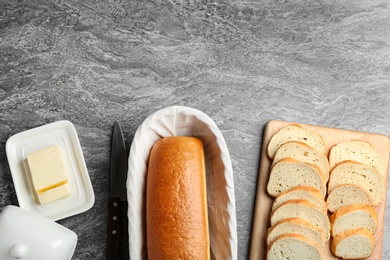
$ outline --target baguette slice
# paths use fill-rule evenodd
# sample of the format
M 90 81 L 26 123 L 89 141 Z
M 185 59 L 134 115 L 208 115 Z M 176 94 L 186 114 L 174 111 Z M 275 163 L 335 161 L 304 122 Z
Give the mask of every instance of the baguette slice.
M 274 210 L 282 204 L 287 201 L 291 200 L 304 199 L 309 201 L 319 208 L 323 208 L 325 212 L 326 210 L 327 212 L 327 204 L 322 197 L 318 189 L 312 187 L 306 186 L 298 186 L 279 194 L 275 199 L 272 206 L 272 210 Z
M 275 155 L 273 161 L 273 165 L 282 159 L 287 158 L 291 158 L 296 160 L 313 164 L 320 168 L 325 180 L 327 181 L 329 177 L 329 163 L 327 158 L 324 154 L 317 151 L 312 148 L 308 145 L 302 142 L 295 141 L 291 141 L 285 143 L 280 146 Z
M 350 229 L 338 234 L 331 242 L 331 250 L 334 255 L 338 257 L 345 259 L 360 259 L 369 257 L 372 253 L 375 246 L 375 242 L 373 236 L 370 231 L 364 228 L 357 229 Z
M 331 228 L 331 233 L 333 237 L 337 236 L 340 233 L 345 231 L 349 229 L 364 228 L 368 230 L 374 235 L 377 229 L 378 225 L 378 217 L 374 207 L 368 205 L 360 204 L 354 204 L 345 206 L 339 209 L 330 216 Z
M 291 124 L 281 129 L 271 137 L 267 149 L 267 153 L 270 158 L 273 159 L 276 152 L 281 145 L 287 142 L 292 141 L 297 141 L 305 143 L 314 149 L 323 154 L 325 154 L 325 143 L 322 137 L 318 134 L 314 132 L 304 128 L 299 125 L 295 124 Z
M 321 170 L 316 166 L 312 164 L 302 162 L 289 158 L 285 158 L 276 163 L 271 169 L 269 180 L 267 186 L 267 191 L 271 196 L 275 197 L 281 193 L 286 191 L 292 188 L 300 186 L 309 186 L 315 188 L 319 190 L 322 198 L 324 198 L 326 194 L 326 183 L 323 177 Z
M 331 177 L 328 184 L 328 190 L 332 190 L 337 186 L 344 184 L 355 184 L 364 188 L 372 197 L 374 201 L 375 206 L 379 204 L 383 200 L 385 193 L 385 183 L 382 177 L 376 168 L 363 164 L 353 161 L 344 161 L 336 165 L 331 172 Z
M 267 254 L 267 259 L 269 260 L 292 259 L 290 260 L 297 259 L 304 259 L 321 260 L 322 258 L 321 249 L 304 236 L 296 234 L 284 234 L 279 237 L 269 246 Z
M 337 186 L 331 190 L 327 198 L 328 208 L 329 212 L 334 212 L 340 208 L 347 205 L 356 204 L 364 204 L 374 206 L 374 202 L 372 197 L 363 187 L 353 184 L 344 184 Z
M 307 200 L 292 200 L 284 203 L 275 210 L 271 212 L 271 219 L 270 217 L 271 227 L 281 220 L 295 217 L 303 219 L 309 222 L 322 230 L 325 236 L 325 240 L 328 240 L 330 236 L 330 222 L 326 212 L 323 211 L 323 209 L 318 208 Z
M 307 238 L 320 248 L 323 249 L 325 244 L 325 236 L 322 230 L 303 219 L 297 218 L 289 218 L 278 221 L 275 225 L 268 229 L 267 241 L 267 245 L 272 244 L 280 235 L 287 234 L 296 234 L 301 235 Z
M 379 153 L 372 145 L 367 142 L 360 140 L 351 140 L 334 145 L 330 150 L 329 155 L 330 170 L 342 161 L 351 160 L 359 162 L 363 164 L 369 165 L 377 169 L 383 178 L 387 174 L 385 162 L 383 158 Z

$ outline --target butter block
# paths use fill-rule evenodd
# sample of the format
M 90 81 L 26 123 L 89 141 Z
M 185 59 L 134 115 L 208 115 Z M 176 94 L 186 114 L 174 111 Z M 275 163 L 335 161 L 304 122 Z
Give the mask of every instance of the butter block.
M 44 204 L 66 196 L 70 194 L 65 166 L 62 158 L 60 149 L 58 145 L 50 147 L 28 154 L 25 161 L 27 169 L 29 173 L 35 195 L 39 203 Z
M 69 185 L 67 184 L 68 183 L 64 184 L 54 188 L 48 190 L 37 194 L 38 199 L 39 203 L 44 204 L 48 203 L 67 196 L 70 195 Z

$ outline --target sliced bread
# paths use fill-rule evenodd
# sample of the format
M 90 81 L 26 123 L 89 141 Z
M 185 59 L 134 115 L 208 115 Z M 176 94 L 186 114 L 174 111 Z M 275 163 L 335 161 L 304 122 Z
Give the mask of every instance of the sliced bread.
M 334 187 L 330 192 L 327 198 L 328 208 L 329 212 L 334 212 L 340 208 L 347 205 L 356 204 L 364 204 L 373 206 L 374 202 L 372 197 L 363 187 L 353 184 L 344 184 Z
M 386 166 L 385 162 L 383 158 L 379 153 L 372 145 L 367 142 L 360 140 L 351 140 L 334 145 L 330 150 L 329 154 L 329 158 L 330 170 L 342 161 L 351 160 L 359 162 L 363 164 L 369 165 L 377 169 L 383 178 L 387 174 L 386 170 Z
M 270 223 L 271 221 L 271 227 L 281 220 L 295 217 L 303 219 L 309 222 L 316 227 L 321 229 L 324 233 L 326 241 L 330 236 L 330 222 L 326 212 L 324 212 L 322 208 L 318 208 L 307 200 L 292 200 L 286 202 L 281 205 L 275 210 L 271 212 Z
M 307 238 L 320 248 L 323 249 L 325 244 L 325 236 L 322 230 L 303 219 L 297 218 L 289 218 L 278 221 L 275 225 L 268 229 L 267 241 L 267 245 L 272 244 L 280 235 L 287 234 L 298 234 L 303 236 Z
M 374 201 L 374 205 L 378 205 L 383 199 L 385 194 L 385 183 L 383 178 L 376 168 L 363 164 L 354 161 L 348 160 L 350 161 L 344 161 L 336 165 L 331 172 L 331 176 L 328 185 L 328 190 L 332 190 L 337 186 L 344 184 L 355 184 L 364 188 L 372 197 Z
M 351 205 L 348 205 L 341 208 L 336 211 L 330 216 L 331 228 L 331 235 L 334 237 L 340 233 L 345 231 L 349 229 L 364 228 L 368 230 L 374 235 L 377 229 L 378 225 L 378 217 L 374 207 L 368 205 L 360 204 L 355 204 Z
M 275 155 L 273 161 L 273 165 L 282 159 L 287 158 L 291 158 L 296 160 L 313 164 L 319 167 L 324 176 L 324 179 L 327 181 L 329 177 L 329 163 L 327 158 L 324 154 L 317 151 L 308 145 L 302 142 L 295 141 L 291 141 L 285 143 L 280 146 Z
M 321 194 L 318 189 L 312 187 L 306 186 L 299 186 L 290 189 L 278 195 L 273 202 L 272 206 L 272 210 L 274 210 L 282 204 L 287 201 L 291 200 L 304 199 L 309 201 L 315 205 L 319 208 L 323 208 L 326 212 L 327 210 L 327 204 L 323 198 L 322 198 Z
M 267 260 L 275 260 L 288 259 L 293 260 L 304 259 L 321 260 L 322 256 L 321 249 L 317 246 L 311 241 L 305 237 L 301 235 L 295 234 L 284 234 L 279 237 L 269 246 L 267 254 Z
M 291 124 L 281 129 L 276 133 L 272 136 L 268 144 L 267 151 L 269 158 L 273 159 L 276 152 L 281 145 L 287 142 L 292 141 L 299 141 L 305 143 L 314 149 L 321 153 L 325 154 L 325 144 L 322 136 L 314 132 L 304 128 L 299 125 L 295 124 Z
M 324 179 L 323 175 L 320 169 L 316 166 L 312 164 L 302 162 L 289 158 L 285 158 L 276 163 L 271 169 L 269 179 L 267 185 L 267 191 L 271 196 L 275 197 L 281 193 L 298 186 L 308 186 L 313 187 L 319 190 L 323 199 L 326 194 L 326 183 Z
M 375 245 L 373 236 L 370 231 L 364 228 L 360 228 L 358 229 L 351 229 L 340 233 L 334 237 L 331 243 L 331 250 L 334 255 L 341 258 L 346 259 L 360 259 L 369 257 L 372 253 L 374 249 Z

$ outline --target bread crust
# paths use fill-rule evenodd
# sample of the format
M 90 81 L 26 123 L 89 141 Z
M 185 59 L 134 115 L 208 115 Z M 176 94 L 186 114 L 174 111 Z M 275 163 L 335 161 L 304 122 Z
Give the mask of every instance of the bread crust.
M 327 211 L 327 204 L 324 199 L 323 199 L 319 190 L 313 187 L 307 186 L 298 186 L 290 189 L 281 193 L 277 196 L 276 196 L 272 206 L 272 210 L 274 210 L 283 203 L 289 200 L 298 199 L 303 199 L 308 200 L 314 204 L 321 208 L 324 208 L 325 211 Z
M 360 259 L 368 257 L 372 254 L 375 246 L 375 241 L 371 232 L 364 228 L 360 228 L 356 229 L 350 229 L 338 234 L 336 237 L 334 237 L 331 243 L 331 250 L 334 255 L 346 259 Z M 342 245 L 343 241 L 344 243 L 348 239 L 354 237 L 347 245 L 351 248 L 353 253 L 349 254 L 341 252 L 341 248 L 338 247 Z M 363 250 L 362 244 L 356 244 L 358 240 L 358 237 L 364 238 L 368 244 L 369 248 L 369 252 L 357 252 L 358 249 Z
M 340 220 L 343 218 L 349 218 L 347 226 L 340 230 L 346 229 L 359 228 L 363 227 L 367 229 L 374 235 L 376 231 L 378 224 L 378 217 L 374 207 L 369 205 L 361 204 L 351 204 L 353 205 L 348 205 L 341 208 L 336 211 L 329 217 L 331 224 L 331 233 L 334 238 L 339 233 L 335 231 L 341 229 L 335 226 L 340 224 Z M 352 218 L 351 214 L 356 213 L 367 213 L 361 216 L 371 224 L 367 226 L 363 222 L 356 218 L 357 217 Z
M 373 145 L 368 142 L 361 140 L 349 140 L 351 141 L 342 142 L 332 146 L 329 152 L 329 157 L 330 171 L 339 163 L 343 161 L 349 160 L 353 160 L 361 163 L 369 165 L 377 169 L 383 178 L 387 174 L 385 162 L 383 158 L 376 149 Z
M 267 185 L 267 191 L 271 196 L 275 197 L 281 193 L 298 186 L 307 186 L 312 185 L 320 191 L 322 198 L 324 198 L 326 194 L 326 182 L 324 178 L 323 174 L 320 168 L 313 164 L 308 163 L 289 158 L 284 158 L 279 161 L 271 168 L 270 175 Z M 281 171 L 280 167 L 285 167 L 289 169 Z M 304 177 L 308 178 L 310 179 L 304 179 Z
M 279 221 L 283 219 L 294 217 L 301 218 L 309 222 L 315 226 L 323 230 L 325 236 L 325 240 L 328 240 L 330 237 L 330 222 L 327 213 L 324 209 L 319 208 L 310 202 L 306 200 L 291 200 L 281 204 L 278 208 L 271 212 L 270 223 L 271 221 L 271 226 L 275 225 Z
M 377 169 L 369 165 L 364 164 L 351 160 L 339 162 L 331 171 L 330 178 L 328 184 L 328 192 L 335 188 L 337 186 L 344 184 L 354 184 L 359 186 L 367 191 L 371 196 L 373 200 L 375 206 L 379 205 L 383 199 L 385 194 L 385 183 L 383 178 L 380 174 Z
M 296 234 L 305 236 L 309 235 L 310 240 L 314 243 L 320 248 L 324 248 L 325 242 L 325 235 L 322 229 L 315 226 L 309 222 L 300 218 L 295 217 L 283 219 L 279 221 L 274 225 L 268 229 L 267 240 L 267 245 L 270 245 L 275 240 L 279 237 L 284 234 Z M 279 234 L 281 233 L 280 227 L 284 227 L 282 226 L 288 227 L 283 234 Z M 301 234 L 297 233 L 297 229 L 302 231 Z
M 267 255 L 267 259 L 285 259 L 285 257 L 291 257 L 294 259 L 303 259 L 303 257 L 307 257 L 311 259 L 322 259 L 321 249 L 311 241 L 305 237 L 301 235 L 297 234 L 283 234 L 278 237 L 275 241 L 268 246 Z M 292 247 L 291 243 L 295 243 Z
M 207 213 L 206 181 L 203 145 L 201 139 L 190 137 L 165 137 L 156 142 L 151 151 L 148 166 L 146 197 L 146 226 L 148 259 L 210 259 L 209 233 Z
M 285 158 L 289 158 L 308 163 L 313 164 L 320 168 L 326 182 L 329 178 L 329 162 L 327 157 L 323 153 L 319 152 L 311 147 L 307 144 L 303 142 L 299 141 L 289 141 L 284 143 L 279 147 L 274 156 L 271 167 L 276 163 L 281 160 Z
M 267 149 L 267 154 L 270 159 L 273 159 L 276 152 L 279 147 L 283 144 L 289 141 L 298 141 L 306 143 L 314 149 L 321 153 L 325 154 L 325 144 L 324 140 L 322 136 L 297 124 L 291 124 L 284 127 L 272 136 L 268 144 Z M 294 136 L 289 135 L 296 132 L 298 132 L 298 134 Z M 285 136 L 287 133 L 287 137 Z
M 328 204 L 328 210 L 333 213 L 340 208 L 347 205 L 356 204 L 365 204 L 369 205 L 374 206 L 374 200 L 370 194 L 362 187 L 358 185 L 352 184 L 342 184 L 330 190 L 326 201 Z

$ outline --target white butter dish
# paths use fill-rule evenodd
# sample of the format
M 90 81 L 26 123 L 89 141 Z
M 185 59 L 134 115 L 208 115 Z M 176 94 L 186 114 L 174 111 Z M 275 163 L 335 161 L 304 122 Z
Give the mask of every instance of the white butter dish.
M 6 147 L 7 158 L 11 172 L 18 201 L 21 208 L 26 209 L 55 221 L 87 211 L 93 206 L 95 199 L 93 190 L 78 137 L 76 130 L 72 123 L 66 120 L 62 120 L 35 128 L 13 135 L 7 140 Z M 35 201 L 34 195 L 28 174 L 25 167 L 24 162 L 28 154 L 57 144 L 61 150 L 62 155 L 67 174 L 70 192 L 69 196 L 56 200 L 46 204 L 40 204 Z
M 53 221 L 27 210 L 22 209 L 18 207 L 9 205 L 4 208 L 0 215 L 0 259 L 5 260 L 13 260 L 17 259 L 28 260 L 50 260 L 54 259 L 59 260 L 70 260 L 74 253 L 77 242 L 77 236 L 74 232 L 59 224 Z
M 229 153 L 224 138 L 213 120 L 201 111 L 192 108 L 181 106 L 173 106 L 159 110 L 148 117 L 139 127 L 136 132 L 130 149 L 128 177 L 127 183 L 128 201 L 129 235 L 130 259 L 147 259 L 146 252 L 145 217 L 145 204 L 147 165 L 150 151 L 155 142 L 161 138 L 169 136 L 192 136 L 200 138 L 203 142 L 205 152 L 209 223 L 210 237 L 210 247 L 211 259 L 237 259 L 237 233 L 234 188 L 233 173 Z

